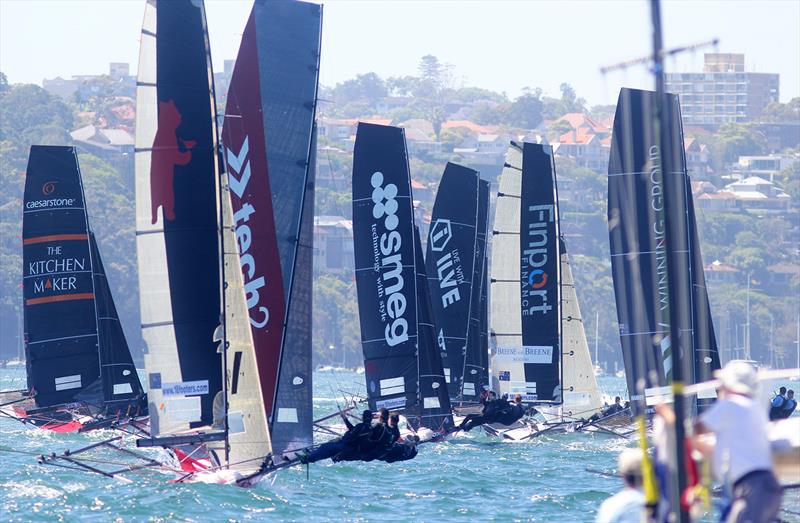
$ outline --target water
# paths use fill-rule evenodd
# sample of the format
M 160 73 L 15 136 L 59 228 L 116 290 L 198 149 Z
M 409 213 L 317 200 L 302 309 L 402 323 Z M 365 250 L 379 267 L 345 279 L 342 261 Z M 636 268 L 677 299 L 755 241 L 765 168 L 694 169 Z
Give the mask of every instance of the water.
M 523 443 L 503 443 L 474 432 L 441 444 L 423 445 L 416 460 L 389 465 L 378 462 L 333 464 L 327 461 L 310 466 L 308 479 L 304 467 L 281 472 L 252 489 L 200 484 L 168 484 L 169 476 L 151 470 L 137 475 L 133 485 L 95 475 L 39 465 L 33 455 L 0 453 L 0 521 L 249 521 L 256 520 L 295 521 L 373 521 L 391 519 L 426 521 L 472 520 L 593 522 L 599 503 L 622 486 L 620 480 L 588 472 L 586 468 L 613 471 L 618 451 L 633 443 L 600 435 L 570 434 Z M 0 447 L 42 454 L 77 447 L 109 434 L 70 435 L 28 430 L 9 420 L 0 420 Z M 334 397 L 338 391 L 358 392 L 363 389 L 363 377 L 353 373 L 315 373 L 315 409 L 319 415 L 336 409 Z M 0 369 L 0 389 L 24 384 L 23 369 Z M 600 378 L 602 391 L 612 395 L 624 391 L 624 379 Z

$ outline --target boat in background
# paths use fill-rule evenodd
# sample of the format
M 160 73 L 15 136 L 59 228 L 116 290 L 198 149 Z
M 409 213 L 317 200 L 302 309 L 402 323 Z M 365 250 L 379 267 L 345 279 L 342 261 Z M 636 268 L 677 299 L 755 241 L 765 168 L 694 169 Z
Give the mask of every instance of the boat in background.
M 623 88 L 620 92 L 614 122 L 609 170 L 608 218 L 613 279 L 625 373 L 631 402 L 637 409 L 653 402 L 650 398 L 661 395 L 672 380 L 673 366 L 682 362 L 674 358 L 673 345 L 669 330 L 670 322 L 680 321 L 689 358 L 684 370 L 685 381 L 689 384 L 710 380 L 720 363 L 704 275 L 689 177 L 687 176 L 679 103 L 676 95 L 669 95 L 665 110 L 670 135 L 663 140 L 665 151 L 660 151 L 655 131 L 655 92 Z M 684 203 L 676 202 L 676 211 L 686 214 L 685 246 L 667 248 L 662 178 L 666 175 L 680 178 Z M 679 287 L 686 305 L 687 318 L 669 318 L 669 301 L 678 299 L 675 290 Z M 690 412 L 708 406 L 715 396 L 713 389 L 693 398 Z M 675 249 L 677 266 L 672 277 L 667 275 L 667 259 Z M 662 175 L 661 170 L 668 160 L 675 170 Z M 642 284 L 630 285 L 631 280 Z
M 491 282 L 492 290 L 490 334 L 493 340 L 492 385 L 494 389 L 511 397 L 519 394 L 524 404 L 535 407 L 544 417 L 544 422 L 525 419 L 513 427 L 492 426 L 489 432 L 510 439 L 527 439 L 545 433 L 569 430 L 573 423 L 597 413 L 602 405 L 594 374 L 565 245 L 561 237 L 555 169 L 551 147 L 539 144 L 512 142 L 507 153 L 505 166 L 501 175 L 494 220 Z
M 31 426 L 58 432 L 73 432 L 130 425 L 138 427 L 146 423 L 147 403 L 116 309 L 95 237 L 90 227 L 77 154 L 74 147 L 33 145 L 30 151 L 25 184 L 23 220 L 23 300 L 27 386 L 24 390 L 0 393 L 5 415 Z

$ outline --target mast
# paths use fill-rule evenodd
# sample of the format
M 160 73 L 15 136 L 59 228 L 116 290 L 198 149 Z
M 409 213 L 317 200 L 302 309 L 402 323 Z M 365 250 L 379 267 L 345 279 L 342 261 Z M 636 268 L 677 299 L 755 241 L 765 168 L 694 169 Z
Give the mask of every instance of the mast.
M 599 334 L 599 311 L 596 311 L 595 331 L 594 348 L 594 363 L 599 366 L 598 354 Z
M 672 369 L 672 385 L 675 419 L 675 444 L 674 453 L 676 477 L 675 488 L 671 489 L 672 495 L 671 505 L 679 523 L 689 522 L 688 510 L 680 502 L 687 485 L 684 454 L 686 409 L 684 397 L 684 372 L 685 360 L 694 354 L 691 346 L 694 336 L 693 327 L 688 334 L 682 331 L 692 324 L 692 295 L 691 264 L 687 263 L 687 273 L 681 271 L 686 253 L 680 252 L 691 248 L 687 235 L 688 221 L 685 192 L 687 187 L 682 177 L 676 174 L 678 166 L 670 155 L 666 154 L 672 130 L 666 114 L 667 96 L 665 89 L 665 82 L 660 5 L 660 0 L 651 0 L 651 12 L 653 28 L 653 57 L 656 88 L 655 107 L 656 128 L 655 135 L 660 154 L 661 172 L 664 190 L 664 226 L 667 245 L 667 272 L 669 280 L 669 331 L 674 362 Z M 688 275 L 688 281 L 682 278 Z

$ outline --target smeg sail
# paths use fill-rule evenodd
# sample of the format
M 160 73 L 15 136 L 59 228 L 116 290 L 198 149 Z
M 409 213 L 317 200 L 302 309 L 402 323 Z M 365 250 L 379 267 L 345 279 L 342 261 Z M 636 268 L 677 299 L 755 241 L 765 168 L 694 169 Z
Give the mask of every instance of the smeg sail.
M 436 321 L 438 342 L 450 397 L 459 398 L 464 387 L 464 375 L 468 333 L 472 309 L 472 288 L 478 284 L 474 280 L 474 268 L 476 260 L 478 208 L 479 198 L 479 175 L 477 171 L 452 163 L 447 163 L 437 191 L 428 236 L 425 260 L 432 303 L 432 310 Z M 471 388 L 467 387 L 474 397 L 474 382 L 470 381 Z
M 612 268 L 620 335 L 630 397 L 638 408 L 644 407 L 647 397 L 662 394 L 671 381 L 673 365 L 683 364 L 685 382 L 696 383 L 710 379 L 720 364 L 705 282 L 689 181 L 686 170 L 678 97 L 670 94 L 665 109 L 669 134 L 660 141 L 668 150 L 661 151 L 656 138 L 655 109 L 655 92 L 623 88 L 619 95 L 613 130 L 608 183 L 608 218 Z M 671 211 L 686 214 L 685 245 L 667 246 L 665 225 L 671 213 L 664 207 L 664 177 L 683 187 L 683 197 Z M 680 329 L 688 335 L 682 346 L 690 348 L 683 362 L 674 354 L 670 331 L 669 304 L 683 295 L 689 320 Z M 667 271 L 667 256 L 675 256 L 676 263 L 671 276 Z M 711 398 L 699 398 L 699 407 L 709 402 Z M 661 168 L 668 165 L 668 173 Z
M 11 415 L 26 423 L 59 432 L 82 431 L 118 424 L 147 414 L 146 396 L 143 391 L 118 317 L 95 238 L 90 227 L 77 155 L 74 147 L 33 145 L 31 149 L 26 175 L 23 209 L 23 301 L 27 382 L 27 389 L 14 398 L 3 395 L 4 404 L 13 408 Z
M 280 454 L 310 446 L 312 442 L 311 290 L 312 285 L 314 162 L 315 143 L 312 139 L 317 95 L 322 13 L 321 5 L 300 2 L 273 2 L 257 0 L 246 25 L 228 93 L 222 138 L 232 208 L 262 401 L 269 423 L 274 453 Z
M 358 125 L 354 154 L 353 175 L 353 224 L 356 279 L 367 392 L 370 407 L 403 411 L 412 427 L 426 426 L 435 430 L 440 429 L 443 417 L 449 417 L 449 401 L 438 348 L 429 338 L 431 320 L 425 311 L 420 311 L 420 286 L 425 273 L 420 249 L 416 247 L 410 176 L 403 128 L 362 123 Z

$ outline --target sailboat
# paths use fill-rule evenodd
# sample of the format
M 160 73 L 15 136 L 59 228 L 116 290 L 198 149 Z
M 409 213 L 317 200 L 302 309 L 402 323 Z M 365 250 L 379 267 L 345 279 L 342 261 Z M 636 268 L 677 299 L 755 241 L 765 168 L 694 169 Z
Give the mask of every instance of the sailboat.
M 490 335 L 493 341 L 492 387 L 503 394 L 520 395 L 524 404 L 535 405 L 545 418 L 544 424 L 523 424 L 520 428 L 495 427 L 493 431 L 511 439 L 526 439 L 544 431 L 566 430 L 569 424 L 598 412 L 601 405 L 573 283 L 570 265 L 560 230 L 557 189 L 552 149 L 547 145 L 511 142 L 500 181 L 494 221 L 491 278 L 492 293 Z
M 425 427 L 435 432 L 448 430 L 452 425 L 450 401 L 430 309 L 426 304 L 426 288 L 427 277 L 418 240 L 415 236 L 410 176 L 404 130 L 396 127 L 362 123 L 358 125 L 354 152 L 353 175 L 353 227 L 356 279 L 363 354 L 369 407 L 373 409 L 385 408 L 402 412 L 413 430 Z
M 655 133 L 655 92 L 623 88 L 619 96 L 614 122 L 609 170 L 608 218 L 613 280 L 625 371 L 630 397 L 635 408 L 642 408 L 668 392 L 674 366 L 680 363 L 674 352 L 674 344 L 669 331 L 671 322 L 681 318 L 670 318 L 670 300 L 675 299 L 674 288 L 683 287 L 687 317 L 682 323 L 686 333 L 685 343 L 688 365 L 684 365 L 684 378 L 689 384 L 712 380 L 713 371 L 721 367 L 706 288 L 689 177 L 686 170 L 678 96 L 668 95 L 665 118 L 671 134 L 661 139 L 666 150 L 661 151 Z M 667 174 L 682 187 L 683 201 L 675 210 L 686 215 L 685 246 L 668 246 L 666 239 L 663 179 Z M 667 259 L 671 251 L 678 253 L 675 274 L 684 274 L 680 279 L 671 280 L 667 272 Z M 694 409 L 701 409 L 713 401 L 714 393 L 711 389 L 693 399 Z M 668 158 L 673 168 L 672 172 L 661 174 Z
M 475 380 L 465 380 L 466 359 L 470 322 L 473 317 L 472 307 L 477 305 L 473 299 L 473 288 L 479 288 L 479 282 L 474 279 L 476 275 L 475 264 L 483 261 L 475 255 L 478 244 L 479 176 L 477 171 L 451 163 L 447 163 L 436 196 L 428 236 L 425 260 L 432 301 L 432 310 L 438 330 L 437 338 L 449 393 L 452 400 L 460 400 L 465 391 L 474 399 L 476 395 Z
M 313 127 L 319 60 L 321 6 L 297 2 L 256 2 L 247 23 L 230 87 L 220 149 L 205 13 L 202 1 L 147 1 L 143 28 L 137 94 L 136 175 L 137 189 L 137 238 L 143 330 L 152 411 L 151 437 L 137 439 L 137 447 L 163 447 L 173 459 L 163 464 L 141 456 L 133 468 L 154 467 L 179 471 L 178 482 L 214 482 L 250 487 L 274 470 L 293 464 L 292 452 L 311 446 L 311 351 L 310 338 L 312 231 L 315 132 Z M 113 476 L 123 471 L 98 472 Z
M 25 184 L 23 220 L 23 237 L 24 322 L 27 389 L 0 394 L 5 414 L 28 425 L 58 432 L 71 432 L 113 427 L 129 423 L 135 425 L 147 416 L 147 402 L 115 306 L 95 236 L 90 227 L 77 154 L 74 147 L 33 145 L 30 151 Z

